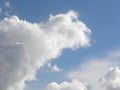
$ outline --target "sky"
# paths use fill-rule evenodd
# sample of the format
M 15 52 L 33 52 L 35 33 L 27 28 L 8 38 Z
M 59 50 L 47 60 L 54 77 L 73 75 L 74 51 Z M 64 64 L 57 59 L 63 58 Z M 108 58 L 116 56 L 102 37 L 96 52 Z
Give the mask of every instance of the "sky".
M 59 0 L 61 1 L 55 0 L 0 0 L 0 90 L 120 90 L 120 54 L 120 27 L 119 23 L 120 19 L 120 9 L 119 0 Z

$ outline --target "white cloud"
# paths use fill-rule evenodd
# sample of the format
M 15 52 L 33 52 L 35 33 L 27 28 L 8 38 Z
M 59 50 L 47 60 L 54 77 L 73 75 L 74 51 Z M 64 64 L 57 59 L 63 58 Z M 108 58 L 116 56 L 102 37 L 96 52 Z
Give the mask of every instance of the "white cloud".
M 59 69 L 57 65 L 54 65 L 52 69 L 53 72 L 60 72 L 61 71 L 60 67 Z
M 104 87 L 105 88 L 107 89 L 105 90 L 120 90 L 120 69 L 117 67 L 113 68 L 111 68 L 105 75 L 101 80 L 102 84 Z
M 63 70 L 61 69 L 56 65 L 53 65 L 52 67 L 51 63 L 48 63 L 48 67 L 47 65 L 48 69 L 47 72 L 59 72 Z
M 118 60 L 120 57 L 120 55 L 118 51 L 117 52 L 113 52 L 101 58 L 100 57 L 95 59 L 93 59 L 88 62 L 81 65 L 80 66 L 80 67 L 75 70 L 70 72 L 68 75 L 69 79 L 76 79 L 87 82 L 90 86 L 91 88 L 91 90 L 107 90 L 101 86 L 100 82 L 100 78 L 103 77 L 104 77 L 104 75 L 109 69 L 109 68 L 119 65 L 119 61 Z M 109 90 L 119 90 L 117 89 L 106 89 Z M 114 77 L 113 75 L 113 77 L 111 76 L 113 79 Z M 105 87 L 107 87 L 106 85 Z
M 101 89 L 98 84 L 98 81 L 105 72 L 112 66 L 111 63 L 102 61 L 92 61 L 90 62 L 89 62 L 83 65 L 77 70 L 70 73 L 69 76 L 70 79 L 78 79 L 79 80 L 88 82 L 88 85 L 89 83 L 92 89 L 93 90 L 97 90 L 95 89 L 100 90 Z
M 45 23 L 31 23 L 24 20 L 20 20 L 17 16 L 13 16 L 9 18 L 5 18 L 4 20 L 0 21 L 0 90 L 23 90 L 25 86 L 25 81 L 28 80 L 33 80 L 35 76 L 36 70 L 37 70 L 47 62 L 54 58 L 58 57 L 61 53 L 61 51 L 65 48 L 69 48 L 73 49 L 76 48 L 89 46 L 89 36 L 91 32 L 90 31 L 85 25 L 85 24 L 78 20 L 77 15 L 77 13 L 73 11 L 69 11 L 68 13 L 55 15 L 55 16 L 52 15 L 49 20 Z
M 49 83 L 46 88 L 46 90 L 88 90 L 88 88 L 87 83 L 84 83 L 78 80 L 72 80 L 72 82 L 67 82 L 65 81 L 59 84 L 55 82 Z

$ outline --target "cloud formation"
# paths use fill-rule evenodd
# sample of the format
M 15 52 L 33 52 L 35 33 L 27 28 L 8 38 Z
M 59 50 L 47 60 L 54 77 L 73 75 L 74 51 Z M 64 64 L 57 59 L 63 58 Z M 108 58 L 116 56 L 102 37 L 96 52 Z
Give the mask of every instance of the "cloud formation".
M 117 67 L 115 66 L 119 66 L 120 62 L 119 61 L 120 55 L 120 51 L 113 51 L 110 53 L 105 55 L 100 58 L 99 56 L 99 58 L 95 58 L 91 59 L 85 63 L 81 64 L 76 70 L 71 70 L 69 74 L 67 75 L 69 80 L 76 80 L 80 82 L 83 86 L 80 87 L 82 88 L 77 88 L 78 85 L 79 87 L 78 83 L 74 83 L 74 85 L 69 84 L 74 82 L 73 81 L 71 82 L 65 81 L 59 84 L 57 82 L 53 82 L 49 83 L 46 87 L 47 87 L 47 90 L 78 90 L 76 89 L 81 90 L 120 90 L 120 69 Z M 64 85 L 64 82 L 67 82 L 67 85 Z M 84 83 L 85 82 L 88 84 L 84 85 Z M 68 87 L 70 85 L 73 87 Z M 111 68 L 111 67 L 115 67 L 116 68 Z
M 104 87 L 105 88 L 107 89 L 105 90 L 120 90 L 120 69 L 117 67 L 113 68 L 111 68 L 105 75 L 101 80 L 102 84 Z
M 0 8 L 0 14 L 2 12 L 2 8 Z
M 88 84 L 91 88 L 90 90 L 119 90 L 120 88 L 120 87 L 112 88 L 112 87 L 116 85 L 118 86 L 118 82 L 119 84 L 120 85 L 119 81 L 120 83 L 120 75 L 119 70 L 118 68 L 110 69 L 111 67 L 115 67 L 119 65 L 120 51 L 115 51 L 111 53 L 110 53 L 105 56 L 100 58 L 101 57 L 93 59 L 92 59 L 88 62 L 81 65 L 80 66 L 80 67 L 75 70 L 70 72 L 68 75 L 69 78 L 71 79 L 75 79 L 87 82 Z M 108 73 L 109 68 L 110 70 Z M 105 73 L 108 72 L 107 74 Z M 113 80 L 112 82 L 110 81 Z
M 92 60 L 94 61 L 90 61 L 80 66 L 81 67 L 74 71 L 71 71 L 68 76 L 70 79 L 76 79 L 87 82 L 90 86 L 91 86 L 92 90 L 97 90 L 95 89 L 100 90 L 101 90 L 101 87 L 99 87 L 99 82 L 98 84 L 99 79 L 103 76 L 101 75 L 105 75 L 103 74 L 106 73 L 108 69 L 112 66 L 112 63 L 104 61 L 98 61 L 100 60 L 96 61 Z
M 26 80 L 33 80 L 35 77 L 36 71 L 46 63 L 52 59 L 57 57 L 61 55 L 61 51 L 66 48 L 75 49 L 80 47 L 84 47 L 89 46 L 89 44 L 90 38 L 89 38 L 91 31 L 87 28 L 85 24 L 78 20 L 78 15 L 75 11 L 70 11 L 64 14 L 52 15 L 51 15 L 48 21 L 44 23 L 31 23 L 24 20 L 19 19 L 17 16 L 13 16 L 9 18 L 3 18 L 5 19 L 0 21 L 0 72 L 0 90 L 24 90 Z
M 9 8 L 10 6 L 10 2 L 8 1 L 6 1 L 4 5 L 5 7 Z
M 65 81 L 59 84 L 55 82 L 53 82 L 47 85 L 47 86 L 46 90 L 88 90 L 87 87 L 88 89 L 87 83 L 82 83 L 81 81 L 77 80 L 72 80 L 72 82 L 67 82 Z
M 56 65 L 51 65 L 51 63 L 48 63 L 47 68 L 48 68 L 47 72 L 59 72 L 63 70 L 61 69 Z
M 4 0 L 0 2 L 1 3 L 0 10 L 0 19 L 2 19 L 4 17 L 9 17 L 13 15 L 13 13 L 14 13 L 10 4 L 10 0 Z

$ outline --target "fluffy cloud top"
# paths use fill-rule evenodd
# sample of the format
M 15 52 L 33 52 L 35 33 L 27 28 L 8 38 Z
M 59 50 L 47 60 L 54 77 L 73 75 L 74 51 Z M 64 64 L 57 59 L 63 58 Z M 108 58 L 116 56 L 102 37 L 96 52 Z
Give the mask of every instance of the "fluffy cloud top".
M 83 83 L 78 80 L 72 80 L 72 82 L 67 82 L 65 81 L 59 84 L 55 82 L 53 82 L 47 85 L 47 89 L 45 90 L 88 90 L 87 87 L 88 87 L 86 83 Z
M 117 66 L 116 68 L 111 68 L 102 79 L 101 81 L 103 85 L 106 89 L 107 90 L 120 90 L 120 70 Z
M 68 11 L 70 12 L 63 14 L 54 15 L 56 16 L 51 15 L 48 21 L 44 23 L 31 23 L 24 20 L 20 20 L 17 16 L 13 16 L 9 18 L 5 18 L 5 19 L 0 21 L 0 90 L 24 90 L 26 80 L 31 80 L 35 78 L 36 69 L 37 70 L 47 62 L 54 58 L 58 57 L 61 53 L 61 51 L 65 48 L 71 48 L 71 49 L 88 46 L 89 44 L 89 36 L 91 32 L 86 26 L 85 24 L 78 20 L 78 16 L 76 12 L 72 11 Z

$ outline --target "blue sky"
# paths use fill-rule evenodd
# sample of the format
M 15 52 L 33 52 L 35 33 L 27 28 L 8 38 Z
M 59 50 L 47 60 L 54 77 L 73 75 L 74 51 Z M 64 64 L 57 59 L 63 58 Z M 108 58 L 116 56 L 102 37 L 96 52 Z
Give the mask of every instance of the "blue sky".
M 69 12 L 67 11 L 72 10 L 73 10 L 79 14 L 79 15 L 78 19 L 84 23 L 86 24 L 86 25 L 91 31 L 92 32 L 90 36 L 91 41 L 90 42 L 91 45 L 88 47 L 81 47 L 75 50 L 68 49 L 64 49 L 59 57 L 56 58 L 51 61 L 51 65 L 56 65 L 62 70 L 59 72 L 48 72 L 44 71 L 48 69 L 47 64 L 46 65 L 41 68 L 43 69 L 37 70 L 36 78 L 39 80 L 35 81 L 36 80 L 31 81 L 27 81 L 27 90 L 43 90 L 47 84 L 53 81 L 56 82 L 70 81 L 71 80 L 67 77 L 67 73 L 71 72 L 72 70 L 76 70 L 76 68 L 81 67 L 81 65 L 87 62 L 90 62 L 92 58 L 96 59 L 109 57 L 108 53 L 113 53 L 117 51 L 119 52 L 120 44 L 120 39 L 119 41 L 120 35 L 120 24 L 119 26 L 120 18 L 120 14 L 119 10 L 120 10 L 119 0 L 5 0 L 1 0 L 0 3 L 0 8 L 2 9 L 0 13 L 0 17 L 1 21 L 4 17 L 9 17 L 13 15 L 15 15 L 21 19 L 29 22 L 34 23 L 46 22 L 48 19 L 50 14 L 56 15 L 56 14 Z M 11 6 L 5 8 L 4 3 L 8 1 L 10 5 Z M 8 16 L 3 15 L 4 11 L 10 13 L 10 15 Z M 116 89 L 112 89 L 110 90 L 114 90 Z

